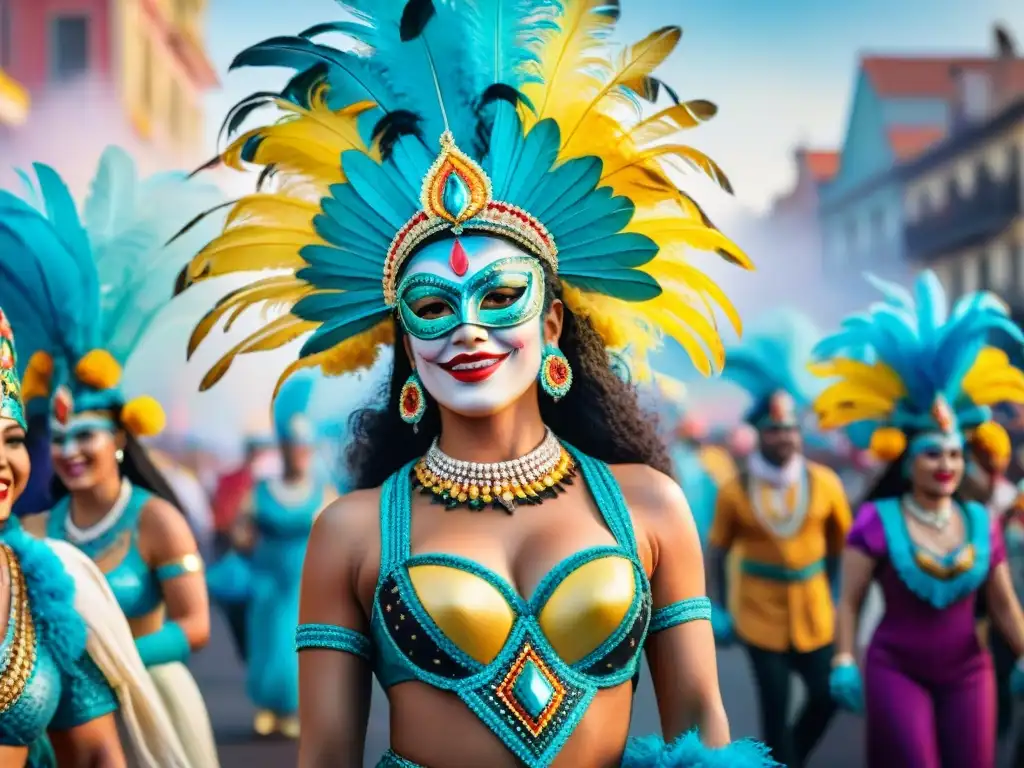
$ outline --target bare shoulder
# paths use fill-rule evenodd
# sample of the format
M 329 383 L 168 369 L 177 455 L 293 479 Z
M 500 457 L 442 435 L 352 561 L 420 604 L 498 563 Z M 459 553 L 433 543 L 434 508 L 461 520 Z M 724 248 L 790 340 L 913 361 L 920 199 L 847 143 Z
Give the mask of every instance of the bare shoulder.
M 336 498 L 327 505 L 317 519 L 311 533 L 310 545 L 329 542 L 334 546 L 361 548 L 375 540 L 379 541 L 379 510 L 381 494 L 381 488 L 357 490 Z
M 46 538 L 49 518 L 49 512 L 43 512 L 21 518 L 21 524 L 24 530 L 32 536 L 39 538 Z
M 142 545 L 148 554 L 150 561 L 160 561 L 197 551 L 197 546 L 194 535 L 184 514 L 170 503 L 153 495 L 143 507 L 139 519 L 139 532 Z
M 612 466 L 612 471 L 618 481 L 636 527 L 659 538 L 667 536 L 674 538 L 682 532 L 695 526 L 688 503 L 682 490 L 673 478 L 649 466 L 637 464 Z

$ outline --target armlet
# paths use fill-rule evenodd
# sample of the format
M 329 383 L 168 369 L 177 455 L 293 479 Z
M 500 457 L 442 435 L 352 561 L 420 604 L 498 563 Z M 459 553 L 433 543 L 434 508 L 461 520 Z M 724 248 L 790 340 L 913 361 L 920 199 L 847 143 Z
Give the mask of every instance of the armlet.
M 671 628 L 675 626 L 697 620 L 711 620 L 711 600 L 706 597 L 695 597 L 679 601 L 657 609 L 653 613 L 649 630 L 651 634 Z
M 179 558 L 166 562 L 155 569 L 157 579 L 162 582 L 170 580 L 178 577 L 184 575 L 196 573 L 201 573 L 203 569 L 203 562 L 200 556 L 196 553 L 189 553 Z
M 309 623 L 299 625 L 296 632 L 295 646 L 297 651 L 312 649 L 323 649 L 349 653 L 370 661 L 371 651 L 371 642 L 366 636 L 356 631 L 338 626 L 326 624 Z

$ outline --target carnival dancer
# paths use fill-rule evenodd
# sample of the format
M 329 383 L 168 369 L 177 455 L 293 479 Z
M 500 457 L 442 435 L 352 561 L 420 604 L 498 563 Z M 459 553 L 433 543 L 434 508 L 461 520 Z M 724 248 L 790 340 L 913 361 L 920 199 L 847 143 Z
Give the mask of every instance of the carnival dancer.
M 235 64 L 309 66 L 275 102 L 288 117 L 237 139 L 220 160 L 277 170 L 280 192 L 240 200 L 227 233 L 198 255 L 182 280 L 192 284 L 239 268 L 288 267 L 295 276 L 265 278 L 221 303 L 209 319 L 267 300 L 291 309 L 238 348 L 268 347 L 271 339 L 309 334 L 294 368 L 317 366 L 336 375 L 370 366 L 382 345 L 394 345 L 386 407 L 361 412 L 350 454 L 357 489 L 323 512 L 313 530 L 304 570 L 300 628 L 300 765 L 361 765 L 371 663 L 390 698 L 392 748 L 380 765 L 612 765 L 623 757 L 626 765 L 761 765 L 772 762 L 757 744 L 731 745 L 718 687 L 698 536 L 657 435 L 638 407 L 634 391 L 610 368 L 606 348 L 645 355 L 665 331 L 686 346 L 704 371 L 722 359 L 722 343 L 694 293 L 728 304 L 716 286 L 684 259 L 686 246 L 714 249 L 744 266 L 747 258 L 705 220 L 660 164 L 671 152 L 723 180 L 714 162 L 690 148 L 653 143 L 712 115 L 708 102 L 673 104 L 641 124 L 625 120 L 634 99 L 670 92 L 650 74 L 680 39 L 679 28 L 664 27 L 618 56 L 607 45 L 620 8 L 598 1 L 446 4 L 415 0 L 409 3 L 357 3 L 361 22 L 322 25 L 359 38 L 367 57 L 327 47 L 311 37 L 275 38 L 240 54 Z M 668 746 L 658 736 L 626 750 L 633 675 L 647 646 Z M 246 247 L 245 265 L 226 259 L 228 247 Z M 312 205 L 301 189 L 319 191 L 322 200 Z M 530 514 L 537 504 L 558 514 Z
M 1012 457 L 1012 445 L 1006 430 L 994 420 L 986 422 L 968 434 L 964 477 L 959 490 L 960 497 L 966 501 L 975 501 L 985 506 L 994 520 L 1001 526 L 1007 551 L 1007 558 L 1011 572 L 1015 558 L 1011 558 L 1011 548 L 1019 546 L 1019 540 L 1009 529 L 1010 524 L 1024 507 L 1024 497 L 1016 486 L 1005 475 Z M 1013 651 L 1001 633 L 992 631 L 991 622 L 983 621 L 987 616 L 984 591 L 978 594 L 976 613 L 982 620 L 980 628 L 989 645 L 992 654 L 996 676 L 997 696 L 997 732 L 1000 738 L 1008 734 L 1013 721 L 1014 699 L 1010 687 L 1010 679 L 1016 660 Z M 1015 589 L 1019 601 L 1023 594 Z
M 24 521 L 30 531 L 72 543 L 92 558 L 106 575 L 135 636 L 138 651 L 166 705 L 193 767 L 218 765 L 212 733 L 202 697 L 185 664 L 191 653 L 206 644 L 209 630 L 209 607 L 196 541 L 168 485 L 153 464 L 139 439 L 160 432 L 165 420 L 161 405 L 151 397 L 127 397 L 121 386 L 123 368 L 169 297 L 164 291 L 191 247 L 186 237 L 163 249 L 175 228 L 166 222 L 169 210 L 185 215 L 197 206 L 208 206 L 221 199 L 215 188 L 189 181 L 184 174 L 164 174 L 140 181 L 132 160 L 119 148 L 106 149 L 81 217 L 66 186 L 52 168 L 36 164 L 36 209 L 10 202 L 1 220 L 20 245 L 0 251 L 0 269 L 15 276 L 0 283 L 0 298 L 30 355 L 23 382 L 26 407 L 48 407 L 56 503 L 50 512 Z
M 247 673 L 247 691 L 257 710 L 254 722 L 255 733 L 266 736 L 276 732 L 289 738 L 297 738 L 299 734 L 298 708 L 299 700 L 298 658 L 295 648 L 295 631 L 298 624 L 300 581 L 309 533 L 317 516 L 335 497 L 313 466 L 315 437 L 314 426 L 306 414 L 314 379 L 299 374 L 285 382 L 274 402 L 275 428 L 283 461 L 283 477 L 257 482 L 236 526 L 235 547 L 250 556 L 250 584 L 246 603 Z
M 823 340 L 817 348 L 817 374 L 837 379 L 814 403 L 823 428 L 868 427 L 872 452 L 889 463 L 856 516 L 843 557 L 838 636 L 831 683 L 834 696 L 845 708 L 867 712 L 867 763 L 873 768 L 994 767 L 996 726 L 994 678 L 991 657 L 977 639 L 974 618 L 975 594 L 984 589 L 990 617 L 1020 660 L 1024 654 L 1024 616 L 1014 594 L 1000 528 L 982 505 L 956 496 L 964 471 L 965 432 L 983 435 L 999 429 L 990 420 L 990 406 L 1005 401 L 1024 403 L 1024 374 L 1010 364 L 1005 353 L 985 344 L 990 331 L 1000 329 L 1020 343 L 1024 338 L 997 297 L 980 292 L 963 296 L 949 312 L 945 293 L 935 274 L 927 270 L 918 277 L 912 294 L 900 286 L 873 279 L 885 300 L 844 323 L 843 330 Z M 884 594 L 884 613 L 864 657 L 863 679 L 853 654 L 860 607 L 871 580 L 878 580 Z M 1020 692 L 1024 673 L 1018 660 L 1012 685 Z M 870 354 L 866 362 L 849 351 L 866 349 Z
M 10 511 L 27 484 L 31 469 L 26 442 L 27 423 L 17 371 L 14 335 L 6 317 L 0 309 L 0 572 L 3 637 L 0 667 L 0 765 L 46 768 L 60 764 L 115 768 L 127 765 L 113 714 L 120 708 L 137 762 L 147 768 L 189 768 L 183 749 L 133 644 L 131 632 L 103 576 L 91 561 L 67 543 L 39 540 L 27 534 Z M 4 223 L 10 215 L 28 213 L 14 198 L 0 195 L 0 248 L 10 248 L 17 242 Z M 0 266 L 0 272 L 6 280 L 8 272 Z
M 746 389 L 754 403 L 745 420 L 758 430 L 758 446 L 737 476 L 720 490 L 710 537 L 709 570 L 718 598 L 712 619 L 719 641 L 727 643 L 737 636 L 747 651 L 756 682 L 763 739 L 780 762 L 793 768 L 804 766 L 835 711 L 828 684 L 834 637 L 834 607 L 830 582 L 834 583 L 838 560 L 851 519 L 848 501 L 837 475 L 827 467 L 807 460 L 802 454 L 801 415 L 814 395 L 814 381 L 805 370 L 818 334 L 808 319 L 795 313 L 779 312 L 748 332 L 742 344 L 730 351 L 724 375 Z M 795 723 L 788 722 L 792 674 L 800 675 L 808 695 Z M 735 551 L 735 588 L 729 589 L 727 557 Z M 726 612 L 726 597 L 734 613 Z

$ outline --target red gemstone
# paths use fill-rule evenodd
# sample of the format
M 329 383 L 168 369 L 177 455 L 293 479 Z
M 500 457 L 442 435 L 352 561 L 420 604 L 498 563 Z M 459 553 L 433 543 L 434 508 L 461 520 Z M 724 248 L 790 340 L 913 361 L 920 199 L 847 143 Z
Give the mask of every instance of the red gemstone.
M 465 275 L 469 267 L 469 263 L 468 256 L 459 239 L 457 237 L 453 244 L 450 255 L 450 267 L 455 274 L 460 277 Z
M 406 413 L 411 414 L 415 413 L 418 409 L 419 405 L 419 399 L 418 394 L 414 388 L 410 388 L 405 395 L 403 407 L 405 408 Z

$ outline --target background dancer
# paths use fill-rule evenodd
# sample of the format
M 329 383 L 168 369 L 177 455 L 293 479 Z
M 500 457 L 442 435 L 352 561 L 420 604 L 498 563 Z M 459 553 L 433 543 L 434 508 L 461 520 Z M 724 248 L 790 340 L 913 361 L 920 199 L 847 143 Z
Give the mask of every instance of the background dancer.
M 217 766 L 216 749 L 202 696 L 185 664 L 191 653 L 206 644 L 209 631 L 209 606 L 196 541 L 167 481 L 159 473 L 139 439 L 160 433 L 166 420 L 161 405 L 151 397 L 127 397 L 122 388 L 123 369 L 168 298 L 164 291 L 191 247 L 186 237 L 167 249 L 162 248 L 176 228 L 166 220 L 167 211 L 183 212 L 221 200 L 218 192 L 179 173 L 138 180 L 133 161 L 119 148 L 106 150 L 81 216 L 60 176 L 48 166 L 35 165 L 38 187 L 30 190 L 39 211 L 0 216 L 6 229 L 15 233 L 21 246 L 0 251 L 3 272 L 29 276 L 0 284 L 0 298 L 31 353 L 23 380 L 26 406 L 37 398 L 49 404 L 54 503 L 51 512 L 24 519 L 32 533 L 70 542 L 91 557 L 106 575 L 136 638 L 136 645 L 195 766 Z
M 801 448 L 801 409 L 810 404 L 814 389 L 805 370 L 818 333 L 805 317 L 790 313 L 778 313 L 749 330 L 742 345 L 730 350 L 724 375 L 747 390 L 755 402 L 745 420 L 758 430 L 758 445 L 736 477 L 720 490 L 710 537 L 709 571 L 713 594 L 718 596 L 713 617 L 717 639 L 728 644 L 736 634 L 745 646 L 756 681 L 763 739 L 780 762 L 793 768 L 803 768 L 835 711 L 828 685 L 834 638 L 834 609 L 831 588 L 843 542 L 851 521 L 845 492 L 836 474 L 828 467 L 805 460 Z M 794 724 L 788 723 L 792 674 L 800 675 L 808 695 Z M 733 551 L 738 558 L 735 589 L 729 589 L 726 558 Z M 724 608 L 731 593 L 733 616 Z
M 974 613 L 976 592 L 985 590 L 990 615 L 1020 660 L 1024 654 L 1024 616 L 1013 590 L 1000 525 L 981 504 L 956 497 L 964 472 L 967 431 L 982 434 L 1000 429 L 990 420 L 990 407 L 1002 401 L 1024 402 L 1024 374 L 1012 366 L 1004 352 L 984 345 L 990 332 L 1001 328 L 1020 343 L 1024 336 L 1007 317 L 1005 307 L 994 295 L 966 294 L 949 312 L 944 290 L 934 273 L 924 272 L 915 282 L 913 294 L 898 285 L 873 279 L 885 299 L 819 344 L 815 354 L 823 360 L 815 369 L 820 375 L 837 379 L 814 403 L 823 428 L 866 427 L 873 452 L 889 464 L 856 517 L 843 558 L 838 638 L 831 683 L 834 697 L 847 709 L 866 712 L 869 768 L 966 766 L 994 768 L 996 739 L 995 684 L 991 655 L 978 643 Z M 853 652 L 861 604 L 871 580 L 877 579 L 884 594 L 885 610 L 864 658 L 863 681 Z M 1020 692 L 1024 674 L 1018 661 L 1012 684 Z

